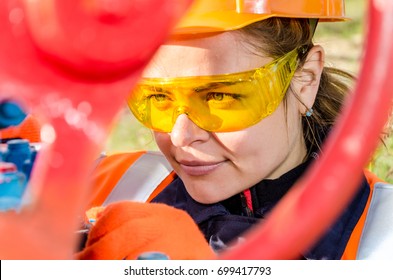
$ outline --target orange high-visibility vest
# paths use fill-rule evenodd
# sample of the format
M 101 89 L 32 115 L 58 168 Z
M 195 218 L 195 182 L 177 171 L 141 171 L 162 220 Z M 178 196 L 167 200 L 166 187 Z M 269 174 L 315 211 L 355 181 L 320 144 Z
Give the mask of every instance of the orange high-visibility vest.
M 95 164 L 91 178 L 91 198 L 88 204 L 88 208 L 99 206 L 104 206 L 110 203 L 122 200 L 128 200 L 144 202 L 149 202 L 164 188 L 176 178 L 172 168 L 165 158 L 160 152 L 148 151 L 139 151 L 130 153 L 121 153 L 108 156 L 102 155 Z
M 126 200 L 149 202 L 168 185 L 173 181 L 176 176 L 172 168 L 165 158 L 160 152 L 142 151 L 137 152 L 116 154 L 109 156 L 102 156 L 97 162 L 92 174 L 92 197 L 88 207 L 104 206 L 115 201 Z M 386 183 L 371 172 L 365 170 L 364 172 L 371 189 L 367 204 L 363 213 L 353 231 L 341 259 L 346 260 L 378 258 L 389 258 L 393 259 L 393 186 Z M 383 241 L 383 246 L 379 245 Z
M 345 260 L 362 259 L 393 259 L 393 186 L 385 182 L 374 174 L 367 170 L 364 170 L 365 175 L 370 186 L 370 194 L 365 209 L 353 231 L 341 259 Z

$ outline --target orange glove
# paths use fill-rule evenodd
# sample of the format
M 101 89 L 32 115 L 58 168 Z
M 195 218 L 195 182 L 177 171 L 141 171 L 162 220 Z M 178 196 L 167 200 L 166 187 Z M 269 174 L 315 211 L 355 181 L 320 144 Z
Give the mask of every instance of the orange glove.
M 85 249 L 75 255 L 77 259 L 108 259 L 112 260 L 127 259 L 135 259 L 142 254 L 148 252 L 159 252 L 165 254 L 172 260 L 201 259 L 214 259 L 215 255 L 197 226 L 190 216 L 186 212 L 164 204 L 152 203 L 143 203 L 126 201 L 111 204 L 100 212 L 95 214 L 98 219 L 92 227 L 87 240 Z

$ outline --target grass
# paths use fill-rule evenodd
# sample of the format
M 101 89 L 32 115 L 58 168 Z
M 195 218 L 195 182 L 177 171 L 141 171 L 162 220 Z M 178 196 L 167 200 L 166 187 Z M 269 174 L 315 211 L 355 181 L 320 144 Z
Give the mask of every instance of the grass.
M 106 144 L 106 153 L 114 153 L 127 151 L 146 150 L 158 150 L 152 132 L 148 129 L 140 124 L 132 114 L 127 106 L 120 113 L 117 124 L 115 124 Z
M 346 0 L 346 14 L 351 20 L 339 23 L 320 23 L 315 34 L 315 42 L 322 45 L 325 49 L 326 53 L 326 65 L 333 66 L 345 70 L 353 74 L 357 75 L 360 67 L 363 48 L 363 43 L 366 25 L 365 19 L 367 19 L 366 9 L 368 1 L 364 0 Z M 112 132 L 108 139 L 105 150 L 109 153 L 140 150 L 158 150 L 151 132 L 140 124 L 132 115 L 126 107 L 120 114 L 117 123 L 113 128 Z M 389 126 L 387 133 L 384 139 L 384 143 L 381 143 L 373 155 L 369 164 L 368 168 L 377 175 L 388 182 L 393 183 L 393 139 Z

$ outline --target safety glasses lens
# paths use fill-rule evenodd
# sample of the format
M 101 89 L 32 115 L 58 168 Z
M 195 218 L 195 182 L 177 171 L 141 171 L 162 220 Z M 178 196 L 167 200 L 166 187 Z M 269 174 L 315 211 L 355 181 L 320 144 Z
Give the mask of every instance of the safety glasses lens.
M 275 111 L 283 99 L 297 66 L 297 49 L 282 57 L 260 68 L 245 72 L 212 76 L 208 76 L 173 78 L 146 78 L 133 90 L 128 99 L 128 104 L 132 112 L 138 120 L 146 126 L 154 130 L 164 132 L 170 132 L 179 114 L 185 114 L 197 125 L 205 130 L 216 132 L 226 132 L 240 130 L 255 124 Z

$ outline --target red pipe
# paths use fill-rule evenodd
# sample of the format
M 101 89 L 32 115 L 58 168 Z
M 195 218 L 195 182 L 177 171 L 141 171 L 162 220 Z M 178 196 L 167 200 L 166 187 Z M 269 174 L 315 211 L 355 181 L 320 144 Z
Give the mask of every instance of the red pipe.
M 359 182 L 362 171 L 379 142 L 379 136 L 388 118 L 393 98 L 393 80 L 391 74 L 393 67 L 393 2 L 389 0 L 374 0 L 369 2 L 368 17 L 368 26 L 364 57 L 357 85 L 353 94 L 347 104 L 324 148 L 324 152 L 320 159 L 311 168 L 306 176 L 301 179 L 272 212 L 268 219 L 254 229 L 242 245 L 226 252 L 222 255 L 220 259 L 293 259 L 313 245 L 340 214 L 358 189 Z
M 44 147 L 39 153 L 29 185 L 33 200 L 19 212 L 0 212 L 0 259 L 70 259 L 78 241 L 75 232 L 79 227 L 78 218 L 83 212 L 89 191 L 87 178 L 93 162 L 101 152 L 114 118 L 125 104 L 125 99 L 138 79 L 141 72 L 159 46 L 163 43 L 171 29 L 190 5 L 192 0 L 145 0 L 141 1 L 119 0 L 104 1 L 98 0 L 85 1 L 81 0 L 0 0 L 0 99 L 8 97 L 18 102 L 30 113 L 37 117 L 43 125 L 42 136 Z

